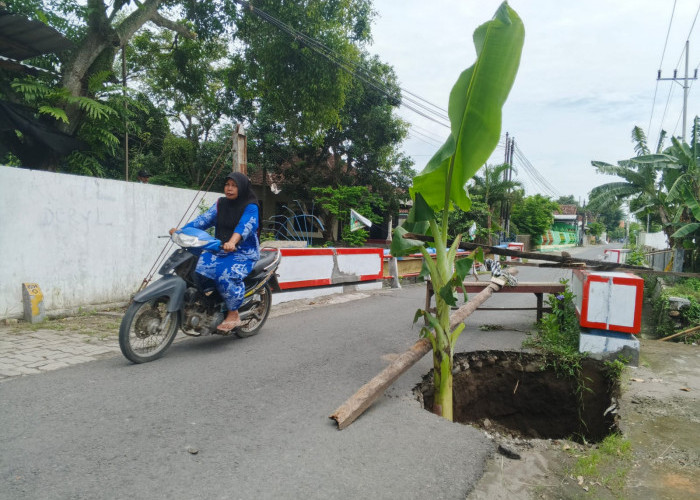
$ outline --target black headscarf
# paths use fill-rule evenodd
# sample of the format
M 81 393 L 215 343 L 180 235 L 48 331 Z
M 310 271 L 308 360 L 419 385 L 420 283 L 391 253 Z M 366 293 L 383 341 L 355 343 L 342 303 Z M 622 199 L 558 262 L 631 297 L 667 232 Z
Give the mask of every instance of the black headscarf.
M 232 179 L 236 184 L 238 188 L 238 197 L 234 200 L 230 200 L 225 197 L 221 197 L 217 202 L 217 218 L 215 232 L 215 237 L 225 243 L 230 239 L 244 212 L 246 207 L 250 204 L 258 204 L 257 198 L 250 186 L 250 182 L 247 176 L 239 172 L 233 172 L 228 175 L 226 179 Z

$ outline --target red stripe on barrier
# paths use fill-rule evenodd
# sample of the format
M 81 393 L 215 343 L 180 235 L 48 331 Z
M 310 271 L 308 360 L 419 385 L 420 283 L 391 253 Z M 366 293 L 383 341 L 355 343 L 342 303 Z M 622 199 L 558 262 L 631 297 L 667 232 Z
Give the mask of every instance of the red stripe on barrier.
M 331 279 L 317 279 L 313 280 L 296 281 L 284 282 L 279 282 L 280 289 L 284 290 L 287 289 L 299 288 L 321 286 L 329 285 L 333 284 Z
M 284 248 L 279 250 L 281 250 L 282 256 L 305 256 L 324 255 L 328 255 L 332 256 L 334 254 L 333 249 L 327 248 L 308 248 L 304 249 L 300 248 L 299 249 L 289 248 Z

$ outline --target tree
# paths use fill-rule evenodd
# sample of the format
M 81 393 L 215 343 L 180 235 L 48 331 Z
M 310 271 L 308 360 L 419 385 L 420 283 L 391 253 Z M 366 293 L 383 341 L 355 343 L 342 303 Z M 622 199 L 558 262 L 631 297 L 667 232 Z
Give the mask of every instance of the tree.
M 672 145 L 666 152 L 671 162 L 665 166 L 663 181 L 668 190 L 668 202 L 675 202 L 677 206 L 673 221 L 673 225 L 676 230 L 671 236 L 675 238 L 684 238 L 688 248 L 696 248 L 697 240 L 690 238 L 700 236 L 700 118 L 695 117 L 691 136 L 691 145 L 681 142 L 676 137 L 672 138 Z
M 404 196 L 410 184 L 410 177 L 414 174 L 410 169 L 410 160 L 398 151 L 398 145 L 405 139 L 408 129 L 408 124 L 395 115 L 394 110 L 400 101 L 401 95 L 396 76 L 392 68 L 373 57 L 362 54 L 360 64 L 363 73 L 372 75 L 373 79 L 370 83 L 361 78 L 354 79 L 347 95 L 345 104 L 340 111 L 339 122 L 327 131 L 323 143 L 323 149 L 333 156 L 333 164 L 338 165 L 344 164 L 352 175 L 352 184 L 372 187 L 373 191 L 384 198 L 392 210 L 397 210 L 399 201 L 397 193 L 403 192 Z
M 615 200 L 629 199 L 631 211 L 639 216 L 656 214 L 673 248 L 680 244 L 686 246 L 693 246 L 692 239 L 700 229 L 700 171 L 698 167 L 700 156 L 700 148 L 698 144 L 700 133 L 700 122 L 696 116 L 691 136 L 692 146 L 673 137 L 671 146 L 662 151 L 663 140 L 660 140 L 655 154 L 649 154 L 645 135 L 639 127 L 635 127 L 632 134 L 638 156 L 618 162 L 618 166 L 600 162 L 592 162 L 599 172 L 615 175 L 623 178 L 625 182 L 611 183 L 596 187 L 590 194 L 591 205 L 603 206 Z
M 598 200 L 594 199 L 587 207 L 587 211 L 595 215 L 596 220 L 602 223 L 605 229 L 609 232 L 611 232 L 620 226 L 620 222 L 624 220 L 625 215 L 622 209 L 620 201 L 616 201 L 610 202 L 601 206 Z
M 370 40 L 371 4 L 369 0 L 348 0 L 340 2 L 328 2 L 324 0 L 304 0 L 300 2 L 280 2 L 276 0 L 255 1 L 255 7 L 241 11 L 240 26 L 237 36 L 242 45 L 241 55 L 246 62 L 246 73 L 241 75 L 241 83 L 256 101 L 256 106 L 265 106 L 265 113 L 274 120 L 285 123 L 284 132 L 290 144 L 295 144 L 302 136 L 308 144 L 319 145 L 326 129 L 337 123 L 353 82 L 352 76 L 335 60 L 351 66 L 360 62 L 360 46 Z M 277 28 L 259 16 L 256 8 L 283 21 L 284 26 Z
M 502 214 L 504 204 L 512 201 L 517 194 L 513 192 L 522 188 L 522 183 L 516 180 L 508 180 L 505 173 L 512 168 L 510 164 L 504 164 L 493 166 L 487 164 L 482 168 L 483 176 L 475 175 L 472 180 L 473 184 L 470 190 L 470 193 L 481 198 L 485 202 L 489 209 L 489 217 L 487 223 L 488 232 L 491 234 L 492 222 L 492 214 L 495 214 L 497 210 Z
M 619 205 L 619 200 L 629 200 L 631 210 L 638 215 L 655 214 L 664 227 L 668 227 L 671 220 L 666 199 L 667 193 L 662 183 L 657 183 L 656 179 L 661 175 L 661 166 L 649 160 L 659 159 L 664 157 L 658 153 L 661 147 L 661 142 L 656 154 L 650 156 L 644 132 L 639 127 L 635 127 L 632 132 L 632 137 L 638 156 L 626 160 L 618 161 L 616 165 L 594 160 L 591 164 L 601 173 L 621 177 L 623 181 L 604 184 L 593 189 L 589 196 L 589 207 L 604 207 L 613 203 Z
M 305 134 L 321 138 L 320 132 L 338 121 L 338 111 L 344 104 L 351 76 L 339 66 L 318 55 L 309 48 L 316 38 L 336 55 L 356 62 L 360 44 L 369 40 L 370 5 L 368 0 L 351 0 L 330 3 L 320 0 L 286 3 L 267 1 L 252 7 L 242 0 L 214 0 L 203 2 L 188 0 L 144 0 L 135 4 L 128 0 L 108 4 L 101 0 L 87 0 L 86 4 L 63 0 L 17 0 L 8 4 L 12 11 L 32 16 L 36 13 L 75 42 L 75 47 L 55 57 L 45 57 L 46 65 L 52 62 L 61 75 L 56 79 L 35 80 L 19 79 L 15 87 L 0 88 L 1 96 L 12 101 L 29 105 L 40 115 L 70 136 L 98 140 L 111 152 L 117 146 L 125 120 L 120 119 L 118 110 L 106 104 L 106 95 L 118 92 L 110 88 L 117 51 L 131 43 L 137 33 L 147 25 L 170 31 L 171 35 L 160 35 L 163 39 L 172 38 L 172 75 L 189 74 L 183 83 L 200 85 L 195 90 L 211 83 L 195 70 L 203 48 L 214 47 L 223 36 L 227 43 L 219 47 L 237 51 L 228 55 L 233 63 L 223 70 L 228 84 L 220 94 L 231 102 L 231 93 L 247 102 L 248 114 L 264 99 L 274 119 L 283 123 L 288 138 Z M 282 21 L 282 26 L 302 29 L 307 38 L 288 33 L 260 17 L 264 14 L 258 8 L 266 9 Z M 28 166 L 55 169 L 66 160 L 45 153 L 43 158 L 31 158 Z M 185 133 L 196 134 L 195 128 L 207 130 L 213 125 L 203 120 L 210 113 L 199 113 L 199 120 L 184 121 Z M 2 139 L 11 143 L 11 149 L 23 152 L 21 139 L 9 136 Z M 216 102 L 199 101 L 199 108 L 211 111 Z M 160 87 L 165 88 L 174 79 L 165 77 Z M 209 93 L 197 96 L 217 97 L 219 92 Z M 221 110 L 217 109 L 211 116 L 214 120 Z M 245 71 L 241 71 L 240 61 L 245 61 Z M 229 43 L 234 36 L 237 43 Z M 182 95 L 189 95 L 184 87 Z M 164 56 L 161 66 L 168 60 Z
M 339 186 L 338 188 L 328 187 L 312 189 L 315 200 L 327 214 L 325 227 L 330 240 L 337 241 L 337 236 L 333 230 L 337 223 L 341 228 L 343 240 L 356 246 L 364 245 L 369 233 L 364 229 L 359 229 L 355 231 L 350 231 L 350 209 L 354 210 L 361 215 L 367 218 L 373 223 L 381 222 L 382 218 L 377 212 L 382 213 L 385 207 L 383 200 L 364 186 Z
M 587 225 L 592 235 L 598 237 L 602 235 L 605 232 L 606 228 L 604 224 L 600 222 L 592 222 Z
M 457 207 L 449 213 L 448 225 L 450 238 L 454 238 L 459 235 L 462 235 L 462 239 L 465 239 L 465 234 L 468 236 L 473 226 L 475 229 L 474 239 L 477 243 L 490 245 L 491 241 L 492 230 L 501 231 L 501 226 L 491 226 L 491 230 L 489 230 L 489 222 L 491 219 L 491 212 L 488 206 L 483 202 L 472 198 L 472 204 L 469 211 L 463 211 Z
M 561 196 L 556 200 L 555 200 L 558 204 L 563 205 L 574 205 L 579 206 L 579 205 L 574 196 L 575 195 L 567 195 L 565 196 Z
M 514 81 L 519 64 L 524 38 L 524 27 L 518 15 L 504 1 L 492 20 L 480 26 L 473 35 L 478 60 L 460 75 L 450 94 L 448 109 L 451 125 L 451 134 L 420 174 L 414 177 L 411 192 L 414 204 L 405 223 L 394 231 L 391 250 L 392 255 L 398 256 L 421 251 L 435 291 L 437 315 L 421 309 L 416 313 L 415 320 L 423 318 L 430 327 L 423 327 L 420 334 L 430 340 L 433 353 L 435 395 L 433 411 L 449 420 L 453 420 L 453 400 L 452 373 L 455 342 L 464 328 L 464 322 L 452 329 L 450 322 L 450 307 L 456 304 L 455 287 L 460 284 L 472 266 L 471 259 L 454 260 L 461 238 L 457 237 L 448 249 L 447 245 L 449 212 L 453 204 L 464 210 L 469 210 L 471 201 L 465 188 L 466 184 L 490 156 L 499 140 L 502 108 Z M 429 253 L 423 241 L 403 238 L 409 232 L 429 235 L 435 248 L 435 261 Z M 440 221 L 436 216 L 436 211 L 441 211 Z
M 521 233 L 531 235 L 534 243 L 541 243 L 541 237 L 547 230 L 551 228 L 554 221 L 554 212 L 559 210 L 559 205 L 548 197 L 537 194 L 533 196 L 525 197 L 522 202 L 513 207 L 512 220 Z

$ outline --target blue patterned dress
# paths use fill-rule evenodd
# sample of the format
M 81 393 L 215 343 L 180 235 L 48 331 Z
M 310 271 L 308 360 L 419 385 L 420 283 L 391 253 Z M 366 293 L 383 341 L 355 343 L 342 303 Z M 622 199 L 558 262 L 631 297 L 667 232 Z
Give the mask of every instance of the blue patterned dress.
M 243 300 L 245 289 L 243 281 L 259 259 L 259 245 L 257 236 L 258 220 L 258 205 L 249 203 L 246 207 L 234 232 L 240 234 L 242 238 L 234 252 L 220 251 L 216 253 L 208 252 L 203 252 L 200 257 L 196 268 L 196 272 L 216 281 L 218 291 L 225 300 L 228 310 L 233 311 L 238 310 Z M 209 210 L 184 226 L 204 230 L 214 226 L 217 219 L 217 202 Z

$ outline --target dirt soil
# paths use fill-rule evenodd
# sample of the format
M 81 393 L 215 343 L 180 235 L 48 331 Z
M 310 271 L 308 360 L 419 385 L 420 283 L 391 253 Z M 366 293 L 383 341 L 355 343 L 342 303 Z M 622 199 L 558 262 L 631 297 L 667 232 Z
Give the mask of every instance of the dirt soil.
M 560 439 L 526 439 L 510 435 L 485 431 L 499 446 L 499 450 L 490 461 L 486 473 L 467 498 L 471 500 L 496 499 L 700 499 L 700 401 L 700 346 L 642 339 L 639 367 L 627 367 L 623 373 L 619 403 L 619 426 L 624 438 L 630 441 L 630 453 L 597 462 L 600 445 L 580 444 Z M 587 473 L 581 473 L 576 464 L 582 462 L 598 465 Z

